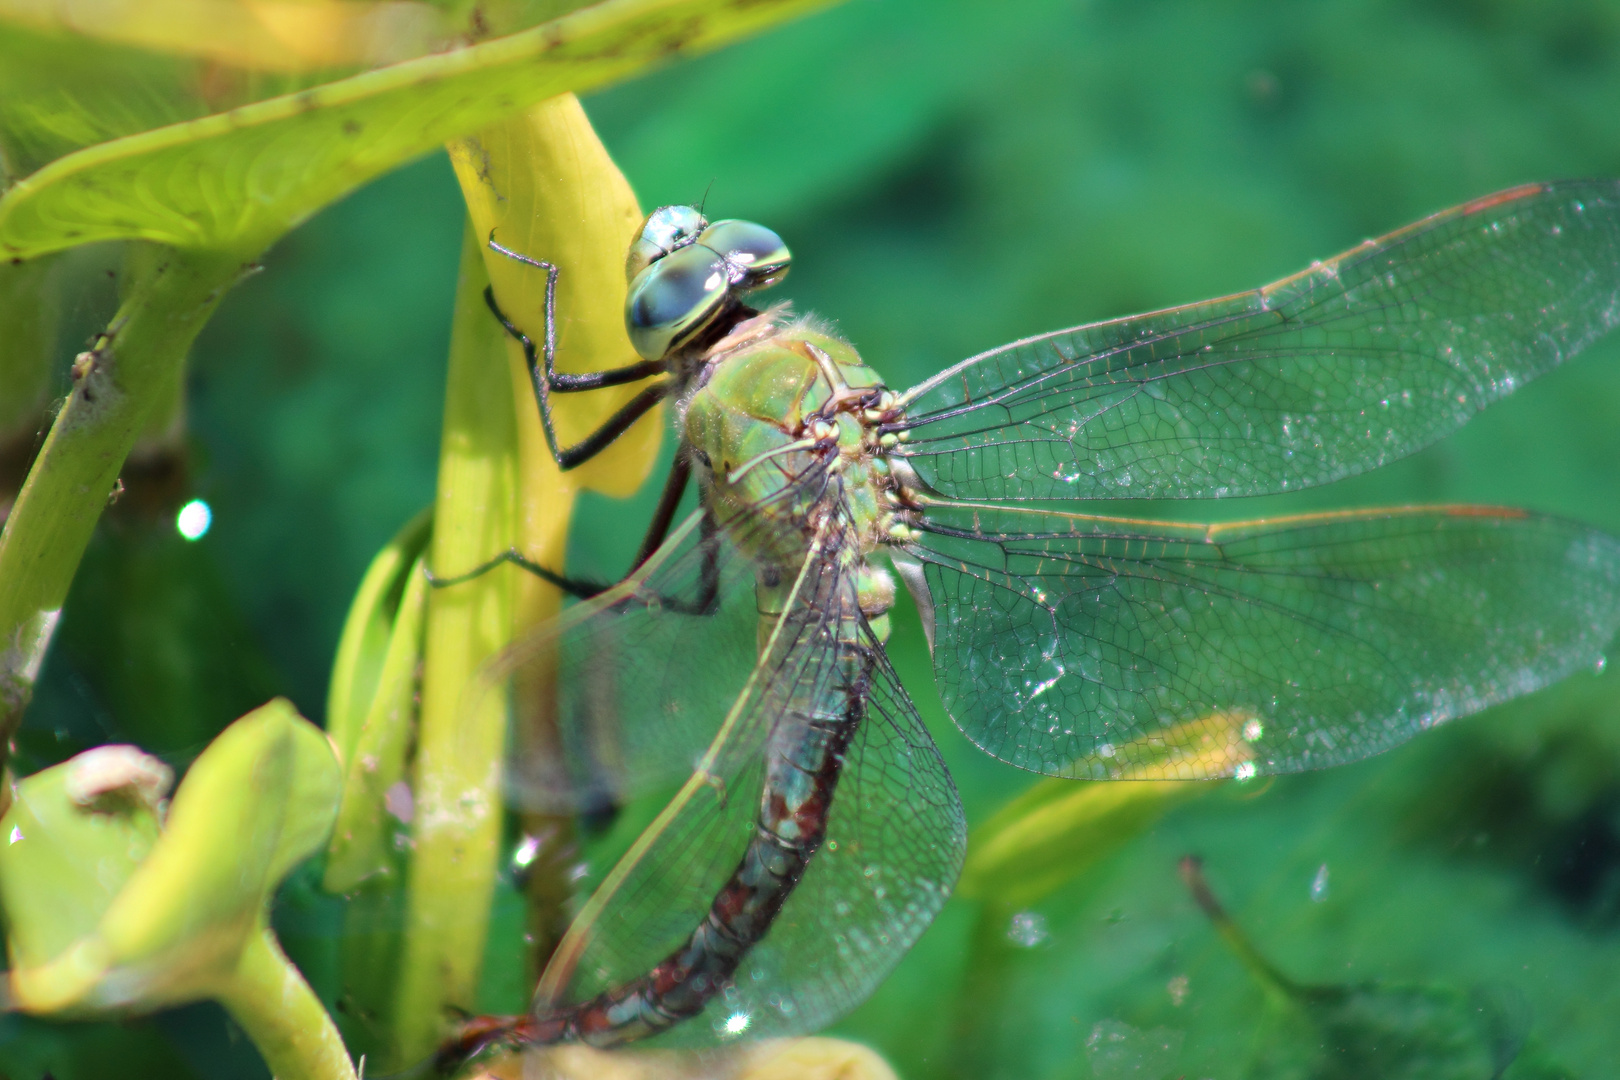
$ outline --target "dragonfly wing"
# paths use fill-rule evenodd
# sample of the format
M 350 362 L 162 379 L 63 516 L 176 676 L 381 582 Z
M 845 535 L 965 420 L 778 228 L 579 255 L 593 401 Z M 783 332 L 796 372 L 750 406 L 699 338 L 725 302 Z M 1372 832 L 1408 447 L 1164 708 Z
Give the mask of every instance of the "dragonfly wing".
M 750 1016 L 750 1035 L 804 1034 L 826 1026 L 870 995 L 937 915 L 957 881 L 965 853 L 967 829 L 957 791 L 917 711 L 880 650 L 865 721 L 855 736 L 833 806 L 828 837 L 763 942 L 746 957 L 736 979 L 736 994 L 712 1004 L 708 1027 L 738 1016 Z M 882 649 L 867 633 L 871 648 Z
M 762 940 L 745 955 L 733 981 L 709 1002 L 703 1014 L 646 1043 L 653 1046 L 698 1046 L 813 1030 L 861 1001 L 898 960 L 942 905 L 959 870 L 966 838 L 960 807 L 942 761 L 860 615 L 854 585 L 835 559 L 813 560 L 775 635 L 730 705 L 697 772 L 627 853 L 585 907 L 542 980 L 538 1004 L 542 1011 L 579 1004 L 643 976 L 684 945 L 709 913 L 757 831 L 773 733 L 784 716 L 818 708 L 830 716 L 846 708 L 851 691 L 827 634 L 853 621 L 873 659 L 867 683 L 857 692 L 868 711 L 847 748 L 833 798 L 829 832 Z
M 1081 777 L 1249 775 L 1326 767 L 1376 754 L 1435 724 L 1546 685 L 1598 660 L 1620 626 L 1620 540 L 1558 519 L 1477 507 L 1425 507 L 1198 526 L 980 506 L 933 506 L 909 551 L 931 600 L 935 672 L 945 705 L 970 739 L 997 758 L 1048 775 Z
M 502 694 L 508 706 L 516 748 L 506 772 L 509 801 L 521 809 L 560 812 L 588 810 L 651 790 L 667 790 L 687 778 L 713 738 L 733 699 L 753 668 L 758 649 L 753 563 L 737 549 L 734 530 L 717 529 L 700 514 L 691 515 L 636 575 L 600 596 L 576 606 L 503 653 L 483 674 L 482 691 Z
M 948 369 L 905 395 L 906 417 L 889 428 L 905 433 L 894 453 L 907 457 L 924 481 L 946 497 L 979 501 L 1057 498 L 1222 497 L 1282 492 L 1355 474 L 1407 455 L 1455 429 L 1481 408 L 1577 352 L 1620 322 L 1620 186 L 1611 180 L 1526 186 L 1455 207 L 1261 289 L 1208 302 L 1041 335 L 986 352 Z

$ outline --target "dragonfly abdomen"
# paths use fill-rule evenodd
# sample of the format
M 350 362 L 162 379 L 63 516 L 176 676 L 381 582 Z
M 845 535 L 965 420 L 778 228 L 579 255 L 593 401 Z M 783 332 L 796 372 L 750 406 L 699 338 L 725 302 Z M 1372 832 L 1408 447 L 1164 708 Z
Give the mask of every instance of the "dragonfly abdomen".
M 865 715 L 869 682 L 875 658 L 869 649 L 835 622 L 843 686 L 836 708 L 818 708 L 790 699 L 771 737 L 767 773 L 754 832 L 739 863 L 718 892 L 704 920 L 686 942 L 646 974 L 583 1003 L 528 1020 L 522 1041 L 535 1044 L 577 1041 L 603 1048 L 650 1037 L 700 1013 L 726 987 L 750 949 L 763 939 L 824 840 L 835 791 L 850 742 Z

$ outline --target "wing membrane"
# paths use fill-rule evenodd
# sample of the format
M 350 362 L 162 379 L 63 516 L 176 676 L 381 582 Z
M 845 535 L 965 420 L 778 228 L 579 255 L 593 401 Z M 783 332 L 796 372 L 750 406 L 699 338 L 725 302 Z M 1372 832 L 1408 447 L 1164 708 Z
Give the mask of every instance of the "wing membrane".
M 1620 626 L 1620 541 L 1582 526 L 1513 511 L 1463 507 L 1427 507 L 1194 527 L 984 506 L 930 506 L 921 538 L 910 548 L 931 596 L 935 670 L 945 704 L 969 738 L 997 758 L 1049 775 L 1100 778 L 1147 774 L 1185 777 L 1298 771 L 1356 760 L 1387 749 L 1425 728 L 1545 685 L 1597 660 Z
M 855 737 L 833 806 L 827 838 L 764 941 L 748 954 L 737 976 L 736 992 L 712 1003 L 701 1028 L 712 1029 L 740 1011 L 751 1017 L 749 1035 L 806 1034 L 826 1026 L 873 992 L 937 915 L 959 876 L 966 845 L 965 823 L 958 795 L 935 745 L 884 656 L 879 651 L 866 720 Z M 867 632 L 869 647 L 880 648 Z
M 1276 493 L 1352 475 L 1402 457 L 1452 431 L 1476 411 L 1577 352 L 1620 321 L 1620 186 L 1610 180 L 1515 188 L 1444 212 L 1251 293 L 1032 337 L 965 360 L 909 392 L 899 447 L 928 484 L 947 497 L 984 501 L 1057 498 L 1214 497 Z
M 672 787 L 690 775 L 753 667 L 759 650 L 752 564 L 737 548 L 735 531 L 715 528 L 698 513 L 691 516 L 637 575 L 603 595 L 570 608 L 563 616 L 505 652 L 484 675 L 485 691 L 506 695 L 515 732 L 539 732 L 519 738 L 507 771 L 508 801 L 522 809 L 565 812 L 590 809 L 638 793 Z
M 804 567 L 794 599 L 733 701 L 692 779 L 631 849 L 583 911 L 542 982 L 542 1007 L 580 1003 L 644 974 L 681 945 L 702 920 L 754 834 L 772 731 L 783 717 L 819 704 L 831 712 L 848 692 L 827 635 L 854 618 L 875 665 L 864 693 L 868 714 L 852 741 L 834 798 L 828 836 L 763 941 L 747 954 L 733 984 L 711 1002 L 704 1017 L 677 1026 L 648 1045 L 710 1046 L 745 1033 L 751 1038 L 809 1031 L 823 1025 L 863 999 L 926 927 L 948 895 L 961 863 L 966 836 L 959 801 L 939 755 L 860 615 L 855 588 L 835 559 L 814 559 Z

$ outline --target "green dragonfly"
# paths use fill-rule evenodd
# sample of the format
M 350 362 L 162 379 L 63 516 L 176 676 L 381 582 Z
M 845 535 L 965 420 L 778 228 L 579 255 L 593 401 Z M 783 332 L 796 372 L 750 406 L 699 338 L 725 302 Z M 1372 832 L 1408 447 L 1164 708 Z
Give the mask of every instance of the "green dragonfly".
M 551 1043 L 698 1045 L 815 1030 L 862 1001 L 929 924 L 953 888 L 966 842 L 956 789 L 883 648 L 898 576 L 919 605 L 943 705 L 966 736 L 990 755 L 1037 774 L 1084 779 L 1246 777 L 1334 766 L 1381 752 L 1428 728 L 1594 666 L 1620 626 L 1620 541 L 1582 525 L 1505 508 L 1424 506 L 1197 525 L 1077 513 L 1078 499 L 1241 497 L 1291 491 L 1359 473 L 1416 451 L 1599 338 L 1620 320 L 1620 183 L 1601 181 L 1524 186 L 1453 208 L 1263 288 L 1190 306 L 1043 334 L 974 356 L 898 393 L 824 324 L 746 299 L 788 271 L 788 249 L 765 227 L 666 206 L 648 217 L 630 250 L 627 324 L 641 363 L 592 377 L 555 373 L 550 300 L 544 341 L 524 340 L 551 449 L 565 468 L 591 456 L 660 399 L 676 402 L 677 461 L 636 570 L 601 591 L 531 567 L 584 599 L 501 660 L 489 676 L 520 711 L 529 664 L 559 663 L 562 762 L 513 762 L 523 798 L 585 803 L 676 776 L 685 783 L 585 903 L 542 977 L 530 1015 L 467 1020 L 440 1060 L 453 1063 L 492 1045 Z M 593 437 L 564 448 L 550 432 L 552 395 L 652 378 L 646 389 Z M 670 533 L 681 492 L 695 475 L 700 507 Z

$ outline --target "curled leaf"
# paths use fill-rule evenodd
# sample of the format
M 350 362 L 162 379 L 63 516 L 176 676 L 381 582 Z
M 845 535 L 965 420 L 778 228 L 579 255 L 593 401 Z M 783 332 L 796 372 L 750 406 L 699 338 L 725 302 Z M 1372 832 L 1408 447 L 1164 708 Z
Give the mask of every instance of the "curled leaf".
M 1126 845 L 1184 799 L 1216 790 L 1213 785 L 1192 781 L 1148 780 L 1120 783 L 1083 783 L 1057 778 L 1040 781 L 976 829 L 970 837 L 968 857 L 956 893 L 964 898 L 994 900 L 1017 908 L 1032 904 Z
M 345 757 L 343 796 L 329 851 L 323 886 L 330 892 L 347 892 L 370 878 L 395 872 L 391 823 L 408 824 L 412 817 L 406 780 L 407 754 L 416 721 L 416 699 L 429 587 L 419 554 L 406 573 L 404 590 L 375 682 L 375 692 Z
M 363 577 L 347 615 L 335 657 L 327 702 L 327 730 L 347 768 L 375 698 L 414 565 L 431 537 L 432 512 L 424 512 L 405 525 L 374 558 Z
M 16 800 L 0 825 L 15 841 L 0 849 L 0 887 L 14 967 L 10 974 L 12 998 L 20 1008 L 35 1013 L 79 1015 L 109 1010 L 145 1009 L 217 995 L 233 981 L 242 950 L 262 934 L 269 896 L 294 865 L 318 848 L 333 824 L 339 780 L 336 760 L 324 735 L 278 699 L 232 724 L 198 758 L 178 790 L 160 831 L 154 796 L 165 787 L 162 764 L 129 748 L 99 748 L 19 782 Z

